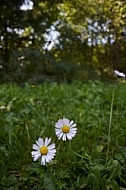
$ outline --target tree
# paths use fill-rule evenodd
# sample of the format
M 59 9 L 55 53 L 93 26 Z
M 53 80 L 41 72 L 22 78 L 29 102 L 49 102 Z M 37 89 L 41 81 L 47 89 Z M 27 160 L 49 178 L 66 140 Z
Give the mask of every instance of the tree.
M 1 1 L 0 12 L 1 10 L 0 34 L 1 40 L 0 44 L 1 50 L 0 54 L 1 58 L 0 60 L 1 70 L 0 68 L 1 75 L 5 76 L 5 73 L 12 78 L 16 78 L 18 75 L 17 81 L 26 80 L 34 75 L 38 76 L 43 74 L 50 75 L 56 75 L 59 79 L 64 77 L 71 78 L 79 72 L 83 70 L 87 74 L 92 72 L 95 68 L 96 74 L 102 74 L 107 71 L 107 75 L 113 69 L 120 69 L 125 72 L 126 67 L 125 64 L 126 47 L 125 43 L 126 35 L 125 30 L 126 8 L 125 1 L 121 0 L 84 0 L 86 1 L 76 0 L 71 1 L 67 0 L 33 1 L 33 9 L 29 10 L 22 10 L 21 5 L 25 2 L 22 0 L 14 0 L 10 1 L 6 0 L 7 1 Z M 52 38 L 45 37 L 51 34 L 52 29 L 52 35 L 57 34 L 57 41 L 52 42 Z M 48 49 L 48 45 L 53 44 L 52 49 Z

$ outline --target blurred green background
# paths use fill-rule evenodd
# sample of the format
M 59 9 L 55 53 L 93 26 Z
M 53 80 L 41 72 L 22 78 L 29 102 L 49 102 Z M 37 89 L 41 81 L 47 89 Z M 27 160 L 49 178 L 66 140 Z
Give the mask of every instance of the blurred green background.
M 27 82 L 31 84 L 41 83 L 46 80 L 53 81 L 65 81 L 70 82 L 76 79 L 83 81 L 87 81 L 93 79 L 98 79 L 104 81 L 108 81 L 115 80 L 114 70 L 118 70 L 126 74 L 126 4 L 124 0 L 48 0 L 39 0 L 35 1 L 25 0 L 1 0 L 0 3 L 0 60 L 0 82 L 13 81 L 19 83 Z

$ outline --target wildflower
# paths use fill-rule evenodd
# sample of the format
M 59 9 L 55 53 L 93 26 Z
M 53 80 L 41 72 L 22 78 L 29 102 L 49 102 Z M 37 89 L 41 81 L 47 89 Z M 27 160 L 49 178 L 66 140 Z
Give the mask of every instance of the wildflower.
M 59 119 L 57 123 L 56 121 L 55 128 L 55 132 L 59 140 L 62 138 L 63 141 L 66 141 L 66 139 L 70 140 L 76 135 L 77 131 L 76 125 L 73 120 L 71 122 L 69 119 L 63 118 L 64 119 Z
M 54 157 L 56 152 L 55 145 L 55 143 L 54 143 L 50 145 L 48 144 L 51 142 L 51 138 L 46 137 L 45 140 L 41 138 L 38 139 L 38 141 L 36 141 L 36 144 L 33 144 L 33 149 L 36 150 L 31 152 L 31 153 L 34 160 L 35 161 L 41 157 L 41 165 L 45 165 L 47 161 L 48 164 Z
M 118 76 L 122 77 L 126 77 L 126 75 L 124 73 L 120 72 L 117 70 L 115 70 L 114 73 Z

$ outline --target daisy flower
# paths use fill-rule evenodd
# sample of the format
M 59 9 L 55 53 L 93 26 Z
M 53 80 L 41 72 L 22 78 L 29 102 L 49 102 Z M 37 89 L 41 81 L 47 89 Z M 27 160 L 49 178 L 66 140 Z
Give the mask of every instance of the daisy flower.
M 55 143 L 54 143 L 50 145 L 48 144 L 51 142 L 51 138 L 46 137 L 45 140 L 41 138 L 39 138 L 36 142 L 36 144 L 33 144 L 33 149 L 35 150 L 31 152 L 32 156 L 34 160 L 35 161 L 41 157 L 41 165 L 45 165 L 47 161 L 48 164 L 54 157 L 56 152 L 55 145 Z
M 62 138 L 63 141 L 66 141 L 66 139 L 70 140 L 76 135 L 77 131 L 76 125 L 73 120 L 71 122 L 69 119 L 63 118 L 64 119 L 59 119 L 57 123 L 56 121 L 55 128 L 55 132 L 59 140 Z

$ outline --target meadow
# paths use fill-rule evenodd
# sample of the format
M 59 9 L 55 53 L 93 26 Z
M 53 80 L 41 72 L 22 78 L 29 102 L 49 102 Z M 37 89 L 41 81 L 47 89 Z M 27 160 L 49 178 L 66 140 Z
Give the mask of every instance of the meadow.
M 0 189 L 7 190 L 92 190 L 126 190 L 126 83 L 106 84 L 96 81 L 84 83 L 75 80 L 73 83 L 69 84 L 63 83 L 59 84 L 46 82 L 41 85 L 30 85 L 26 83 L 24 87 L 20 87 L 15 84 L 6 84 L 0 85 Z M 32 156 L 31 157 L 32 146 L 39 137 L 43 138 L 50 137 L 52 142 L 56 144 L 56 154 L 52 162 L 48 163 L 44 166 L 40 164 L 40 159 L 34 162 Z M 58 139 L 54 130 L 56 122 L 64 117 L 74 121 L 77 125 L 77 133 L 75 137 L 70 140 L 63 141 Z

